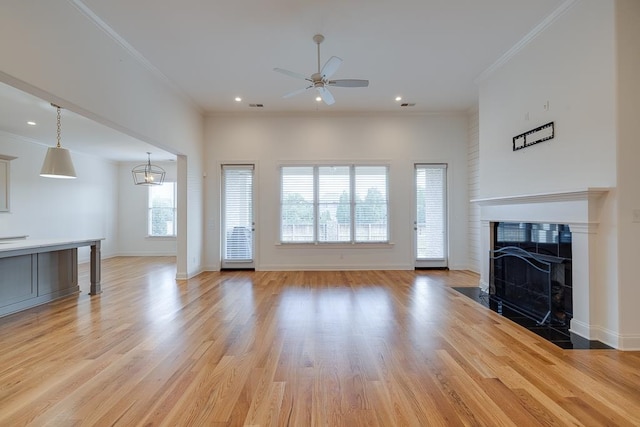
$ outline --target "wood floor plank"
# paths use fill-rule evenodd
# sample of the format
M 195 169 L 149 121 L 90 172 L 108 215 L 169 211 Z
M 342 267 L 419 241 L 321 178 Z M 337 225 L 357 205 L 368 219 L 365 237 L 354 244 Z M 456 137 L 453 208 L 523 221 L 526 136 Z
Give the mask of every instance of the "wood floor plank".
M 640 425 L 640 352 L 621 352 L 613 350 L 563 350 L 451 289 L 455 286 L 477 286 L 479 276 L 465 271 L 366 271 L 208 272 L 184 281 L 175 281 L 175 259 L 168 257 L 123 257 L 102 260 L 102 295 L 88 296 L 89 265 L 78 266 L 82 293 L 0 319 L 0 426 L 288 426 L 292 427 L 339 426 L 467 426 Z

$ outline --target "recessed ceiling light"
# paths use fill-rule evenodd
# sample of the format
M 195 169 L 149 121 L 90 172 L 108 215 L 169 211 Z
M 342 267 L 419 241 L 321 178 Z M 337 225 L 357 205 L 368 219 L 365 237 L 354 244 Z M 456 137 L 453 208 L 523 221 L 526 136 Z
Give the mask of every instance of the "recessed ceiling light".
M 33 121 L 28 121 L 27 124 L 31 126 L 35 126 L 37 123 Z
M 322 98 L 319 96 L 318 96 L 314 99 L 318 102 L 322 101 Z
M 241 102 L 242 100 L 242 98 L 240 97 L 235 97 L 235 101 L 237 102 Z
M 401 96 L 397 96 L 395 99 L 395 101 L 401 101 L 402 99 L 402 97 Z

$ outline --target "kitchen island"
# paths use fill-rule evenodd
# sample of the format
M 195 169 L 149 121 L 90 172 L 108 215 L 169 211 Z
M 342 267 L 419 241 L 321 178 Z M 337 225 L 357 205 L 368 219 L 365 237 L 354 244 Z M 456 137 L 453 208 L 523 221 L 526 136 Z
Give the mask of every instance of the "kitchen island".
M 95 295 L 101 293 L 100 275 L 101 271 L 100 245 L 103 238 L 91 239 L 52 239 L 0 238 L 0 317 L 79 292 L 78 279 L 78 262 L 77 251 L 79 247 L 91 246 L 90 262 L 90 294 Z

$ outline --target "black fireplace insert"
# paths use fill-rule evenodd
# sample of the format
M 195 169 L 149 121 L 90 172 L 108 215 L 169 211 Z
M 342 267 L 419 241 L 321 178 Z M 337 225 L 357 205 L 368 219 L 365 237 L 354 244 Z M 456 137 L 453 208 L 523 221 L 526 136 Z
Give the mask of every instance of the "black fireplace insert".
M 572 315 L 571 233 L 568 225 L 560 224 L 514 223 L 498 222 L 493 225 L 493 248 L 490 253 L 490 266 L 491 270 L 489 294 L 493 301 L 501 306 L 503 304 L 514 310 L 530 317 L 540 324 L 568 325 Z

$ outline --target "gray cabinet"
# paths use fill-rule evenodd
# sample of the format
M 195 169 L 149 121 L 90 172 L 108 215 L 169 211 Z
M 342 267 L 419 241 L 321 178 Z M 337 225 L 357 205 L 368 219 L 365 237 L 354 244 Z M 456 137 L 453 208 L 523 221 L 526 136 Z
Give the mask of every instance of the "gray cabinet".
M 66 249 L 4 257 L 0 258 L 0 316 L 9 314 L 79 292 L 77 265 L 77 248 Z
M 100 280 L 101 276 L 101 238 L 97 239 L 65 240 L 55 239 L 29 240 L 24 236 L 15 236 L 11 238 L 0 238 L 0 317 L 9 314 L 79 292 L 78 275 L 78 248 L 84 246 L 91 246 L 90 265 L 90 295 L 97 295 L 102 292 Z
M 11 306 L 36 297 L 37 295 L 36 265 L 34 265 L 34 258 L 31 254 L 5 258 L 0 258 L 0 313 L 4 312 L 6 308 Z

